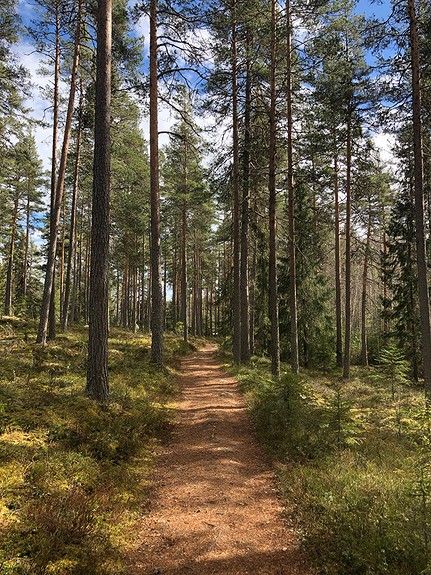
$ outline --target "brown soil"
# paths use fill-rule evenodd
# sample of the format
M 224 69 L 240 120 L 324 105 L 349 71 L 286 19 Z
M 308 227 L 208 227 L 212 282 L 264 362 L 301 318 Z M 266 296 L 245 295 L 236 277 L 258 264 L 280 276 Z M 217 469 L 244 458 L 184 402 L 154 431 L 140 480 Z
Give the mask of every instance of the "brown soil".
M 216 346 L 208 346 L 182 361 L 183 372 L 180 378 L 183 392 L 178 405 L 178 419 L 171 442 L 160 453 L 154 473 L 150 511 L 142 520 L 141 530 L 131 559 L 130 572 L 134 575 L 202 575 L 213 574 L 228 575 L 263 574 L 310 575 L 293 534 L 286 525 L 271 470 L 252 432 L 244 403 L 234 378 L 227 375 L 213 358 Z

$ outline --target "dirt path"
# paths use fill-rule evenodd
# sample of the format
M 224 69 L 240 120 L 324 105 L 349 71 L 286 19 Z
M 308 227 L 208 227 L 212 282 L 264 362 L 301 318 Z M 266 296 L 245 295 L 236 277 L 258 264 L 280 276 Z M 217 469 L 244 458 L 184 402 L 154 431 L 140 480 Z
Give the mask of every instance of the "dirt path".
M 150 514 L 142 519 L 142 529 L 134 551 L 131 568 L 132 575 L 205 575 L 210 574 L 229 575 L 262 574 L 305 575 L 309 573 L 297 548 L 293 535 L 285 526 L 272 475 L 251 430 L 246 409 L 233 377 L 226 375 L 213 357 L 216 346 L 209 346 L 183 360 L 181 382 L 184 391 L 178 405 L 179 417 L 172 440 L 157 459 Z

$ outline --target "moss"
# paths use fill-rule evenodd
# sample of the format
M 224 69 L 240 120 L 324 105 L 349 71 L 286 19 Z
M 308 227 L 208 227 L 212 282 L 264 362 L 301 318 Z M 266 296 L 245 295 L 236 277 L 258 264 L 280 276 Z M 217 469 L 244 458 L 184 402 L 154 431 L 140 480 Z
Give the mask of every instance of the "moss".
M 148 478 L 158 440 L 170 426 L 173 414 L 170 405 L 177 392 L 173 366 L 167 372 L 149 363 L 149 336 L 112 329 L 109 343 L 111 402 L 106 410 L 85 397 L 87 333 L 85 328 L 74 327 L 44 348 L 34 345 L 35 326 L 15 319 L 0 322 L 0 531 L 0 563 L 3 574 L 109 575 L 122 573 L 121 554 L 130 545 L 138 512 L 146 502 Z M 178 357 L 190 351 L 179 338 L 168 337 L 166 347 L 169 364 L 176 367 Z
M 391 382 L 375 378 L 373 369 L 353 368 L 351 381 L 345 382 L 336 374 L 320 374 L 316 371 L 303 371 L 299 379 L 287 374 L 278 381 L 273 380 L 265 361 L 255 360 L 251 366 L 230 369 L 236 373 L 246 397 L 258 436 L 275 461 L 280 489 L 286 504 L 286 513 L 310 557 L 322 573 L 330 575 L 421 575 L 429 569 L 431 522 L 431 465 L 429 415 L 424 409 L 423 392 L 407 385 L 398 385 L 395 396 Z

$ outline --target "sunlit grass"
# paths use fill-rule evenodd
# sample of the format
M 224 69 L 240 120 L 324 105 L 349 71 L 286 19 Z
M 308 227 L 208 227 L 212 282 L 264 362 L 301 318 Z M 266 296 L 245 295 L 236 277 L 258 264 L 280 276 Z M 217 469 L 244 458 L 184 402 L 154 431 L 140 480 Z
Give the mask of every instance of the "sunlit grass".
M 286 504 L 286 518 L 295 529 L 305 549 L 321 573 L 329 575 L 425 575 L 431 573 L 431 437 L 429 415 L 424 407 L 423 389 L 382 378 L 377 368 L 361 368 L 353 365 L 351 379 L 345 382 L 339 373 L 323 373 L 303 370 L 299 378 L 290 374 L 288 365 L 282 366 L 283 375 L 278 383 L 273 381 L 267 359 L 254 358 L 250 366 L 231 369 L 237 376 L 246 398 L 258 437 L 272 456 L 277 472 L 280 489 Z M 224 355 L 225 364 L 229 365 L 229 356 Z
M 110 575 L 124 572 L 123 553 L 132 542 L 137 520 L 147 502 L 148 477 L 158 439 L 171 425 L 173 401 L 178 390 L 175 378 L 179 357 L 192 349 L 174 336 L 166 337 L 167 370 L 149 364 L 151 343 L 148 334 L 134 334 L 115 328 L 111 330 L 109 346 L 111 400 L 108 410 L 89 400 L 85 395 L 87 332 L 85 327 L 74 327 L 66 334 L 59 334 L 56 341 L 43 348 L 35 344 L 35 326 L 12 318 L 4 318 L 0 323 L 0 572 L 5 575 L 55 574 Z

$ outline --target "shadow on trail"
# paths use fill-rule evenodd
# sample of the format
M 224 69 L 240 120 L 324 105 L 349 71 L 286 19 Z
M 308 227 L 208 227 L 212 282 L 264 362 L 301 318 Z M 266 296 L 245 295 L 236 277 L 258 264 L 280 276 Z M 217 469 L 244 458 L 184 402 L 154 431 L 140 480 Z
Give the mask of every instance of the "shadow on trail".
M 302 555 L 298 552 L 293 535 L 286 527 L 271 473 L 264 456 L 252 433 L 247 411 L 234 378 L 227 375 L 216 363 L 213 347 L 196 353 L 194 357 L 183 360 L 180 381 L 183 391 L 178 407 L 178 420 L 170 443 L 164 447 L 158 461 L 151 498 L 150 513 L 143 518 L 142 532 L 136 545 L 131 573 L 135 575 L 151 575 L 158 573 L 165 575 L 195 574 L 236 575 L 254 574 L 269 575 L 304 575 L 309 572 L 303 565 Z

